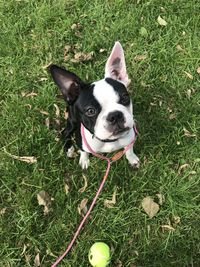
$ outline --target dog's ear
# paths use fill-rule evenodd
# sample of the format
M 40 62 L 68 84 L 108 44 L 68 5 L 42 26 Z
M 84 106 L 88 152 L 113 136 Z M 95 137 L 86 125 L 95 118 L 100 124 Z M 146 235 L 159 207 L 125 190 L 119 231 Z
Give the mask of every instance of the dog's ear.
M 124 52 L 120 42 L 116 42 L 108 59 L 106 63 L 105 72 L 105 78 L 108 77 L 118 80 L 122 82 L 127 86 L 129 85 L 130 81 L 127 74 L 125 61 Z
M 66 102 L 67 102 L 70 104 L 72 104 L 77 98 L 79 94 L 81 86 L 84 84 L 78 76 L 71 72 L 66 70 L 66 69 L 59 67 L 55 65 L 51 65 L 49 68 L 51 74 L 55 83 L 57 84 L 61 91 Z

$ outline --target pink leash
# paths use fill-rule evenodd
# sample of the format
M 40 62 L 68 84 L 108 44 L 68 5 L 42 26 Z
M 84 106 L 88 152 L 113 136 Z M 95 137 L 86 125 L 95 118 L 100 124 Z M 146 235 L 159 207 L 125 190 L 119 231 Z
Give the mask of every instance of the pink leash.
M 70 251 L 80 232 L 84 224 L 91 212 L 96 202 L 98 197 L 100 194 L 102 190 L 109 173 L 110 169 L 111 163 L 116 161 L 122 157 L 126 152 L 128 150 L 133 146 L 136 140 L 136 136 L 138 135 L 138 132 L 135 126 L 134 129 L 136 135 L 134 140 L 123 150 L 116 153 L 113 157 L 109 158 L 95 152 L 88 143 L 86 139 L 84 129 L 84 127 L 81 123 L 81 133 L 83 141 L 90 153 L 99 158 L 107 161 L 107 168 L 105 174 L 98 190 L 86 214 L 82 220 L 76 232 L 75 233 L 73 238 L 68 246 L 66 250 L 56 261 L 51 267 L 56 267 L 69 252 Z

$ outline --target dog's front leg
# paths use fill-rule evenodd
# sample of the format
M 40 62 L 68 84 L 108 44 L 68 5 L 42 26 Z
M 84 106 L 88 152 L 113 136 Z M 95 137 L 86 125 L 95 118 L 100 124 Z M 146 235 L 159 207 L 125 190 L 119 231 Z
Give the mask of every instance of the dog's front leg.
M 64 139 L 65 144 L 64 145 L 65 151 L 67 152 L 67 156 L 70 158 L 73 157 L 74 152 L 74 148 L 72 144 L 72 136 L 75 130 L 75 126 L 68 118 L 67 123 L 67 124 L 65 128 L 62 132 L 62 135 Z
M 81 150 L 79 151 L 80 153 L 79 165 L 81 165 L 82 169 L 87 169 L 89 166 L 90 161 L 89 158 L 89 153 Z
M 131 165 L 132 166 L 135 168 L 139 168 L 140 164 L 140 160 L 139 159 L 133 151 L 133 150 L 131 147 L 128 151 L 127 149 L 126 156 L 127 159 Z

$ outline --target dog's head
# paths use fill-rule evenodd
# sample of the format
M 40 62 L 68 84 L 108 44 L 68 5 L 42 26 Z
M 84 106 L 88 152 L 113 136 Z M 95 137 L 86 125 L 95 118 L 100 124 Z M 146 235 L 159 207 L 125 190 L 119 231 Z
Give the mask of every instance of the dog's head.
M 98 138 L 102 140 L 108 139 L 109 140 L 117 139 L 124 135 L 132 128 L 134 123 L 132 113 L 132 105 L 131 100 L 127 91 L 127 87 L 129 83 L 129 79 L 127 74 L 123 49 L 120 43 L 116 42 L 105 66 L 105 78 L 101 80 L 88 84 L 84 82 L 75 74 L 57 66 L 53 65 L 50 67 L 50 71 L 55 82 L 60 88 L 65 100 L 71 107 L 71 111 L 73 114 L 73 119 L 80 122 L 93 134 Z

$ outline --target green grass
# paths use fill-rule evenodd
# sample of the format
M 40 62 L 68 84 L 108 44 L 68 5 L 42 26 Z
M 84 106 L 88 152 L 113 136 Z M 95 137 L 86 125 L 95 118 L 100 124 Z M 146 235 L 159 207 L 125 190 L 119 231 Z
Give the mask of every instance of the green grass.
M 196 71 L 200 64 L 200 2 L 195 0 L 103 1 L 63 1 L 26 1 L 2 0 L 0 4 L 0 50 L 1 78 L 0 119 L 0 173 L 1 177 L 0 192 L 0 209 L 7 208 L 1 217 L 0 267 L 33 266 L 35 256 L 39 252 L 42 266 L 50 266 L 65 249 L 81 219 L 76 208 L 83 198 L 92 200 L 105 170 L 105 164 L 92 157 L 90 169 L 85 174 L 88 180 L 88 187 L 82 194 L 77 191 L 83 186 L 82 171 L 78 164 L 78 158 L 68 160 L 63 150 L 63 142 L 57 140 L 60 128 L 55 125 L 55 102 L 64 114 L 64 101 L 57 99 L 58 92 L 44 66 L 51 62 L 62 65 L 77 73 L 83 79 L 94 81 L 103 77 L 105 62 L 115 41 L 119 39 L 124 47 L 128 71 L 133 83 L 130 89 L 134 104 L 134 113 L 139 125 L 140 136 L 135 145 L 135 150 L 141 160 L 141 168 L 137 171 L 133 171 L 124 158 L 112 166 L 109 178 L 94 210 L 71 253 L 65 258 L 60 266 L 89 266 L 87 255 L 90 247 L 94 241 L 105 241 L 112 249 L 112 261 L 110 266 L 140 267 L 173 266 L 200 266 L 200 166 L 199 142 L 200 118 L 200 76 Z M 142 199 L 146 196 L 152 196 L 157 202 L 156 193 L 162 194 L 165 200 L 157 215 L 151 219 L 145 214 L 141 206 Z M 64 46 L 77 44 L 82 46 L 78 51 L 86 53 L 94 51 L 93 60 L 76 64 L 70 61 L 73 57 L 73 53 L 69 52 L 69 59 L 64 62 Z M 43 208 L 37 204 L 37 193 L 44 189 L 54 199 L 51 212 L 44 217 Z M 37 156 L 37 163 L 31 165 L 11 158 L 5 151 L 17 156 Z M 117 201 L 113 209 L 104 208 L 104 200 L 112 197 L 115 186 L 117 186 Z M 80 38 L 71 27 L 73 23 L 81 23 Z M 45 125 L 46 115 L 40 114 L 40 109 L 49 112 L 50 130 Z M 66 195 L 64 189 L 64 181 L 67 176 L 70 181 L 70 193 Z M 167 27 L 158 25 L 157 19 L 159 15 L 167 21 Z M 22 97 L 22 92 L 33 92 L 38 93 L 34 98 Z M 161 231 L 161 225 L 170 225 L 174 227 L 174 231 Z M 135 55 L 148 55 L 144 61 L 134 61 Z M 145 27 L 149 35 L 143 37 L 140 33 L 141 27 Z M 185 137 L 184 128 L 188 130 L 194 137 Z M 173 219 L 180 216 L 180 221 L 177 225 Z M 187 168 L 180 170 L 182 164 L 189 164 Z M 189 79 L 185 71 L 193 75 L 193 79 Z M 66 124 L 62 115 L 61 128 Z M 177 45 L 181 46 L 185 51 L 179 51 Z M 102 54 L 99 49 L 107 49 Z M 27 249 L 22 253 L 25 245 Z

